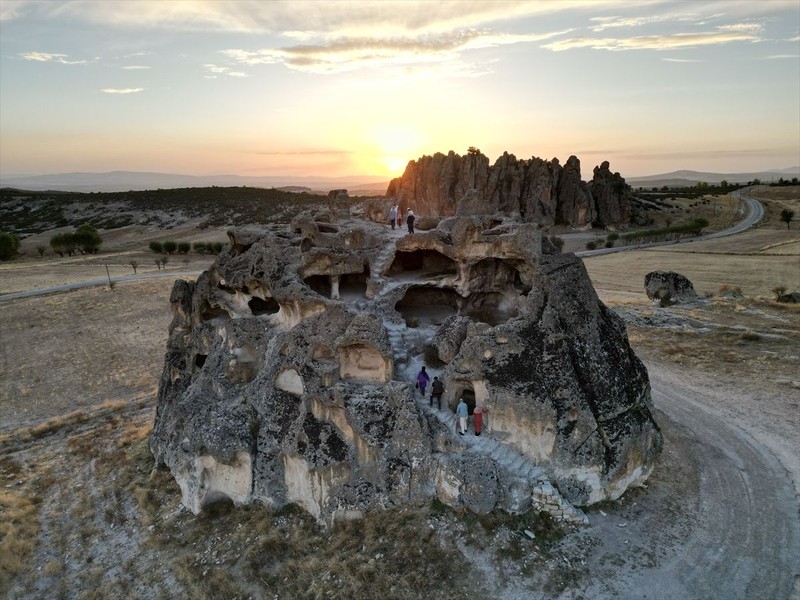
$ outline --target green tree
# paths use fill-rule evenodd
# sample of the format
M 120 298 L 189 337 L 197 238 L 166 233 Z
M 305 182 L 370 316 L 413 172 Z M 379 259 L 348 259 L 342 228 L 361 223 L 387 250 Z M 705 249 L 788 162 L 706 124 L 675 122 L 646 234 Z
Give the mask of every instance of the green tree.
M 177 245 L 177 249 L 180 254 L 185 254 L 189 252 L 191 248 L 191 244 L 188 242 L 179 242 Z
M 169 254 L 171 255 L 172 254 L 177 250 L 178 246 L 176 242 L 172 241 L 165 241 L 163 244 L 163 250 Z
M 206 243 L 204 242 L 194 242 L 193 244 L 193 248 L 194 252 L 201 254 L 205 253 L 206 249 Z
M 71 256 L 75 253 L 76 243 L 74 233 L 66 232 L 62 232 L 51 237 L 50 244 L 55 253 L 62 257 L 66 254 Z
M 225 244 L 224 244 L 220 242 L 216 242 L 214 243 L 213 244 L 213 251 L 215 254 L 219 254 L 222 250 Z
M 790 223 L 793 219 L 795 214 L 793 210 L 787 209 L 782 209 L 780 216 L 780 221 L 787 223 L 787 229 L 790 229 Z
M 44 256 L 46 252 L 46 246 L 42 245 L 36 245 L 36 250 L 40 258 L 44 257 Z
M 163 244 L 159 241 L 151 241 L 149 245 L 150 250 L 154 252 L 155 253 L 160 254 L 164 252 Z
M 137 269 L 139 265 L 138 261 L 134 260 L 130 260 L 132 261 L 129 261 L 129 265 L 133 268 L 135 274 L 137 273 Z
M 82 253 L 91 254 L 96 254 L 102 242 L 102 238 L 97 230 L 90 225 L 85 224 L 78 227 L 74 233 L 73 236 L 75 244 Z
M 771 290 L 775 296 L 776 301 L 785 293 L 787 289 L 786 286 L 780 285 L 777 286 Z
M 20 244 L 20 238 L 14 234 L 4 232 L 0 232 L 0 260 L 8 260 L 16 255 Z

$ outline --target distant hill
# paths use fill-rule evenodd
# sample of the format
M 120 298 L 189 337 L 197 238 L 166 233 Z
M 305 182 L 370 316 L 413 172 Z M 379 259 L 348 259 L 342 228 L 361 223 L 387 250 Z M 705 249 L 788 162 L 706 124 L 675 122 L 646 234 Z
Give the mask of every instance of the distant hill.
M 638 177 L 626 177 L 626 182 L 633 187 L 659 187 L 663 186 L 676 187 L 690 187 L 702 182 L 713 184 L 718 184 L 722 181 L 726 181 L 731 184 L 738 183 L 745 183 L 758 179 L 764 184 L 782 179 L 800 178 L 800 166 L 766 171 L 743 173 L 721 173 L 701 172 L 689 170 L 680 170 L 662 174 Z
M 79 172 L 24 176 L 0 176 L 0 187 L 39 191 L 94 192 L 118 192 L 184 188 L 219 187 L 252 187 L 302 192 L 326 193 L 333 189 L 347 189 L 351 196 L 372 196 L 385 194 L 389 183 L 384 177 L 376 176 L 321 177 L 311 176 L 269 176 L 261 177 L 230 175 L 199 176 L 151 172 L 114 171 L 98 173 Z M 713 173 L 688 170 L 680 170 L 662 174 L 636 177 L 625 177 L 627 183 L 635 187 L 678 187 L 693 186 L 700 182 L 717 184 L 724 180 L 730 183 L 745 183 L 757 179 L 764 183 L 800 176 L 800 166 L 788 168 L 746 173 Z
M 119 171 L 98 173 L 79 172 L 24 176 L 0 177 L 0 187 L 14 188 L 35 191 L 55 190 L 77 192 L 117 192 L 183 188 L 222 187 L 239 186 L 268 188 L 294 188 L 301 192 L 313 190 L 325 193 L 332 189 L 346 188 L 353 195 L 364 195 L 376 193 L 383 194 L 389 185 L 381 176 L 318 177 L 312 176 L 275 176 L 261 177 L 230 175 L 197 176 L 166 173 Z

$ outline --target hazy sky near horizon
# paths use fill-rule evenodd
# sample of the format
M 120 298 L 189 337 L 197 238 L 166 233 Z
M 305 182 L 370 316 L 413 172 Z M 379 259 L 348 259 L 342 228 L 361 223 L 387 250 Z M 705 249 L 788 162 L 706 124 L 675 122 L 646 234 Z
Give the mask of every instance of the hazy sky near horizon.
M 520 158 L 580 158 L 584 180 L 603 159 L 626 177 L 687 169 L 728 173 L 800 166 L 800 4 L 799 0 L 725 1 L 497 1 L 355 2 L 133 1 L 0 1 L 0 171 L 2 175 L 121 170 L 240 175 L 398 176 L 411 158 L 477 146 L 493 161 L 506 150 Z

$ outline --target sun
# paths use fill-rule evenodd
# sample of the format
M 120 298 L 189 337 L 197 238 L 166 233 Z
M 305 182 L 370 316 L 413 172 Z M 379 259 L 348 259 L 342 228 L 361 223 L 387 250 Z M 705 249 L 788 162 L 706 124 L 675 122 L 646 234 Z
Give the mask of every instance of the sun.
M 387 169 L 392 174 L 402 174 L 407 164 L 412 157 L 387 156 L 382 160 Z
M 368 138 L 376 152 L 375 161 L 383 166 L 388 174 L 401 175 L 409 161 L 420 157 L 423 144 L 423 137 L 415 128 L 396 125 L 387 125 L 374 128 Z

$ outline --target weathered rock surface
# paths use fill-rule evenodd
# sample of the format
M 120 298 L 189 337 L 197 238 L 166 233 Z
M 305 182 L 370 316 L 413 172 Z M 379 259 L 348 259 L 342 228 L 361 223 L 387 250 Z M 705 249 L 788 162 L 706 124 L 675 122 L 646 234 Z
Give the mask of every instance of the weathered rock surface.
M 231 248 L 194 282 L 176 281 L 171 297 L 173 315 L 150 448 L 159 462 L 168 465 L 180 486 L 184 504 L 195 512 L 224 497 L 238 504 L 258 501 L 273 508 L 296 502 L 322 522 L 359 515 L 359 511 L 436 497 L 453 506 L 484 513 L 498 508 L 515 512 L 546 509 L 559 518 L 581 522 L 585 517 L 573 507 L 617 497 L 629 486 L 646 480 L 662 447 L 661 435 L 654 421 L 647 372 L 628 344 L 623 323 L 598 300 L 580 260 L 543 243 L 537 225 L 488 215 L 443 218 L 429 231 L 407 235 L 374 223 L 335 217 L 336 206 L 324 220 L 303 214 L 284 233 L 231 230 Z M 435 372 L 446 384 L 442 412 L 430 409 L 426 398 L 414 402 L 413 376 L 431 352 L 445 364 Z M 456 435 L 452 412 L 460 397 L 483 407 L 489 426 L 482 437 Z M 455 157 L 435 159 L 452 171 L 454 185 L 492 176 L 485 161 L 473 155 L 468 169 L 455 169 Z M 509 158 L 508 169 L 520 168 Z
M 595 168 L 592 180 L 587 183 L 581 179 L 580 161 L 572 155 L 563 167 L 556 158 L 548 161 L 538 158 L 519 160 L 512 154 L 504 153 L 491 167 L 486 156 L 476 152 L 461 156 L 451 151 L 446 155 L 439 153 L 409 162 L 403 175 L 391 182 L 386 193 L 386 205 L 397 202 L 403 209 L 412 208 L 418 216 L 462 216 L 482 214 L 498 214 L 517 217 L 524 221 L 549 225 L 560 224 L 583 227 L 591 224 L 625 226 L 631 221 L 631 190 L 619 173 L 611 173 L 608 161 Z
M 683 275 L 675 272 L 665 271 L 654 271 L 645 275 L 645 290 L 647 295 L 651 300 L 660 302 L 663 307 L 672 304 L 694 301 L 697 297 L 691 281 Z

